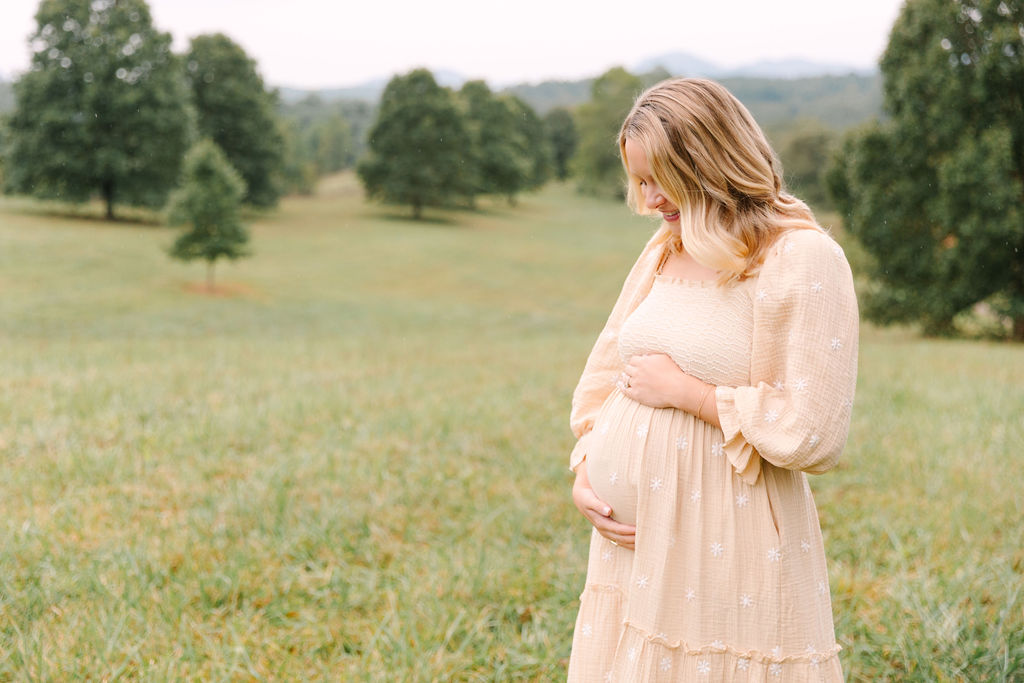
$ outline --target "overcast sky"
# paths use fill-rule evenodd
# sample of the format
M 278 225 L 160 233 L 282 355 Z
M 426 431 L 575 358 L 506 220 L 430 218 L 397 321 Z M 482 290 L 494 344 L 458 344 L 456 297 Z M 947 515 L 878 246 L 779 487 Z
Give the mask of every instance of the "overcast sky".
M 498 85 L 551 78 L 572 79 L 595 75 L 614 65 L 630 66 L 649 56 L 682 51 L 729 68 L 764 59 L 798 58 L 862 68 L 875 66 L 903 1 L 899 0 L 848 0 L 842 3 L 819 0 L 644 0 L 630 3 L 599 0 L 519 0 L 512 2 L 477 0 L 148 0 L 157 28 L 172 33 L 177 51 L 184 51 L 190 37 L 203 33 L 225 32 L 255 58 L 269 85 L 311 88 L 351 85 L 376 77 L 386 77 L 418 66 L 451 70 Z M 0 75 L 8 79 L 28 68 L 27 36 L 33 31 L 38 0 L 0 0 Z

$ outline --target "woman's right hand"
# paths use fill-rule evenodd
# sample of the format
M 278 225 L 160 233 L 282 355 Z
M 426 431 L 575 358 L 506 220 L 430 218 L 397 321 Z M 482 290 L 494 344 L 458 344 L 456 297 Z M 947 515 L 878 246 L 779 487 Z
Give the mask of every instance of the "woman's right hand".
M 590 485 L 586 470 L 586 459 L 576 467 L 576 477 L 573 485 L 572 494 L 574 504 L 602 536 L 620 547 L 633 550 L 635 546 L 636 527 L 618 522 L 611 518 L 611 507 L 599 499 Z

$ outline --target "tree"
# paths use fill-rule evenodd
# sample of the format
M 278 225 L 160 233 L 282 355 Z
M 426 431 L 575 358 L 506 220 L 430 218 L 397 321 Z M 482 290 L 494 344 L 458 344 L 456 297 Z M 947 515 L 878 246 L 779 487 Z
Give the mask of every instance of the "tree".
M 577 108 L 577 124 L 579 132 L 579 142 L 573 168 L 574 174 L 579 180 L 580 191 L 590 194 L 623 197 L 625 192 L 625 181 L 616 140 L 617 133 L 625 117 L 643 88 L 642 80 L 620 67 L 615 67 L 597 78 L 592 85 L 591 100 Z
M 84 201 L 97 192 L 105 199 L 107 218 L 113 218 L 115 203 L 160 206 L 175 183 L 193 127 L 179 65 L 171 50 L 171 36 L 155 29 L 145 0 L 42 0 L 36 15 L 38 28 L 31 38 L 32 66 L 15 84 L 16 108 L 9 121 L 6 173 L 6 190 L 69 201 Z
M 424 206 L 442 206 L 460 199 L 471 199 L 473 192 L 467 181 L 465 162 L 469 155 L 470 143 L 462 117 L 449 90 L 439 87 L 429 70 L 419 69 L 402 76 L 395 76 L 387 85 L 381 99 L 377 120 L 370 132 L 369 155 L 358 167 L 358 173 L 369 198 L 411 206 L 414 219 L 420 219 Z
M 190 228 L 175 241 L 169 252 L 171 256 L 186 261 L 202 258 L 207 261 L 207 286 L 211 292 L 214 288 L 214 270 L 216 261 L 223 256 L 233 260 L 249 254 L 246 248 L 249 238 L 248 233 L 240 220 L 240 208 L 245 192 L 245 184 L 240 174 L 231 166 L 226 156 L 211 139 L 201 141 L 191 148 L 185 157 L 182 184 L 172 195 L 168 204 L 168 220 L 172 225 L 189 224 Z
M 275 206 L 283 190 L 284 138 L 276 118 L 277 95 L 267 91 L 255 63 L 242 48 L 225 35 L 218 34 L 193 37 L 186 59 L 186 72 L 197 114 L 199 133 L 217 143 L 232 164 L 241 174 L 247 185 L 246 202 L 259 207 Z
M 339 113 L 334 113 L 319 123 L 312 131 L 313 145 L 318 170 L 321 175 L 337 172 L 351 165 L 353 148 L 351 130 L 347 121 Z
M 466 173 L 474 194 L 499 194 L 507 197 L 510 203 L 514 202 L 516 194 L 528 185 L 532 170 L 532 160 L 529 150 L 530 141 L 520 128 L 516 119 L 517 115 L 509 98 L 495 96 L 483 81 L 470 81 L 463 85 L 459 95 L 465 110 L 466 129 L 469 137 L 471 166 Z
M 794 194 L 810 204 L 817 210 L 830 209 L 834 208 L 827 192 L 825 177 L 839 137 L 837 133 L 817 120 L 794 120 L 784 126 L 776 126 L 769 134 L 781 160 L 787 186 Z
M 1013 338 L 1024 340 L 1024 22 L 1024 10 L 1019 0 L 908 0 L 895 24 L 881 62 L 887 120 L 869 125 L 845 139 L 827 179 L 850 230 L 877 259 L 873 274 L 878 285 L 866 299 L 868 315 L 881 322 L 920 321 L 928 334 L 951 332 L 955 315 L 984 300 L 1012 320 Z
M 578 135 L 574 119 L 570 111 L 564 108 L 554 108 L 543 118 L 544 130 L 552 152 L 554 171 L 557 178 L 564 181 L 568 178 L 570 170 L 570 161 L 575 153 L 578 141 Z
M 524 146 L 520 151 L 526 158 L 528 167 L 524 189 L 533 190 L 542 187 L 551 176 L 553 152 L 546 135 L 543 121 L 525 101 L 513 95 L 503 95 L 502 99 L 506 100 L 514 116 L 514 128 L 519 134 L 518 138 Z

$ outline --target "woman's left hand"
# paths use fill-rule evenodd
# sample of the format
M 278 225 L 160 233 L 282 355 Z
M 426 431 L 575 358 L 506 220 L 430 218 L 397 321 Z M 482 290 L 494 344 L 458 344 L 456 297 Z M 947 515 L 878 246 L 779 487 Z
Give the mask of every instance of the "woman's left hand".
M 628 397 L 642 404 L 655 408 L 682 407 L 687 380 L 699 381 L 683 372 L 667 354 L 646 354 L 631 357 L 618 384 L 619 389 Z

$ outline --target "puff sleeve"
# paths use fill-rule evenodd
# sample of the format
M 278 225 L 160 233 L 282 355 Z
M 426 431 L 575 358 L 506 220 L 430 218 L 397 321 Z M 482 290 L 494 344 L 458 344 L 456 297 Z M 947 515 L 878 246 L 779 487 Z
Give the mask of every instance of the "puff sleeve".
M 716 401 L 724 439 L 724 453 L 743 480 L 753 484 L 760 473 L 762 459 L 778 467 L 818 474 L 834 467 L 847 440 L 856 382 L 859 319 L 851 272 L 841 247 L 825 233 L 812 230 L 795 230 L 781 237 L 766 258 L 754 288 L 754 334 L 752 342 L 751 386 L 716 388 Z
M 664 251 L 664 245 L 669 233 L 663 225 L 649 240 L 627 277 L 620 294 L 604 327 L 589 355 L 581 377 L 573 394 L 570 418 L 570 428 L 578 440 L 570 456 L 570 468 L 574 470 L 585 458 L 592 429 L 603 404 L 614 388 L 618 376 L 624 367 L 618 353 L 618 333 L 623 323 L 649 292 Z

